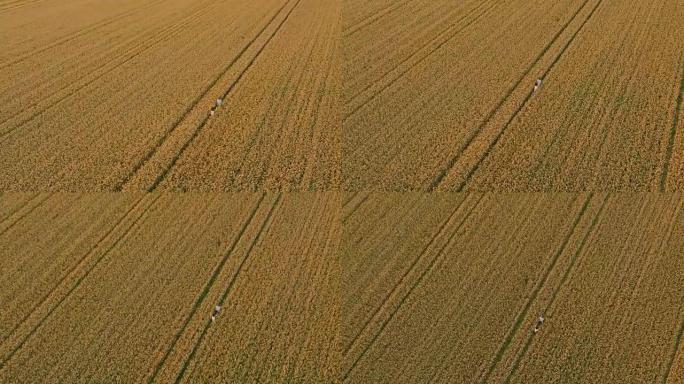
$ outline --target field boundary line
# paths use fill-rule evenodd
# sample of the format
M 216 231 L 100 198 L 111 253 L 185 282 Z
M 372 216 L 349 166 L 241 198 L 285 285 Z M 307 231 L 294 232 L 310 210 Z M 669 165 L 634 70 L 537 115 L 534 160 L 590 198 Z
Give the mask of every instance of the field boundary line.
M 352 109 L 349 113 L 343 112 L 342 123 L 371 101 L 401 78 L 405 74 L 411 70 L 445 45 L 461 32 L 480 19 L 485 14 L 495 7 L 496 3 L 493 3 L 486 9 L 462 26 L 456 25 L 476 12 L 483 5 L 487 2 L 483 2 L 465 15 L 439 33 L 432 39 L 418 49 L 394 67 L 383 74 L 379 79 L 374 82 L 369 84 L 363 89 L 352 96 L 349 102 L 344 102 L 343 108 L 352 103 L 365 92 L 375 85 L 379 83 L 384 79 L 392 72 L 419 54 L 419 52 L 435 42 L 445 35 L 449 36 L 439 43 L 425 55 L 420 58 L 415 62 L 409 65 L 409 67 L 402 71 L 394 78 L 387 83 L 381 86 L 379 90 L 371 94 L 368 98 Z M 456 31 L 452 31 L 455 27 Z
M 485 159 L 488 157 L 493 149 L 498 143 L 500 139 L 506 131 L 511 122 L 514 120 L 527 104 L 532 97 L 534 91 L 530 90 L 522 102 L 497 134 L 492 142 L 491 141 L 484 153 L 466 175 L 466 176 L 457 189 L 458 192 L 461 192 L 472 176 L 477 170 Z M 594 14 L 597 9 L 603 2 L 603 0 L 599 0 L 587 17 L 582 23 L 551 63 L 547 70 L 540 75 L 540 79 L 543 81 L 552 70 L 568 48 L 574 41 L 577 36 Z
M 570 264 L 565 270 L 560 283 L 553 292 L 550 302 L 545 308 L 551 307 L 555 301 L 558 293 L 566 283 L 568 277 L 585 245 L 587 240 L 594 232 L 595 226 L 610 196 L 606 195 L 596 215 L 593 217 L 588 229 L 583 237 L 579 246 L 572 256 Z M 517 353 L 511 369 L 508 373 L 503 383 L 505 384 L 509 383 L 517 369 L 521 360 L 526 353 L 534 338 L 532 334 L 528 335 L 526 343 L 520 353 Z
M 94 83 L 106 75 L 116 70 L 147 51 L 148 50 L 172 38 L 182 31 L 195 17 L 201 17 L 201 14 L 208 9 L 201 8 L 196 10 L 190 15 L 157 31 L 148 32 L 152 36 L 146 37 L 137 42 L 135 40 L 122 44 L 123 53 L 116 55 L 114 59 L 103 63 L 83 77 L 90 76 L 101 70 L 103 71 L 92 78 L 70 90 L 67 90 L 72 84 L 67 84 L 48 96 L 48 98 L 53 97 L 62 91 L 66 90 L 68 91 L 47 104 L 40 110 L 18 122 L 12 127 L 0 133 L 1 138 L 20 128 L 75 94 L 81 90 Z M 26 110 L 38 106 L 43 99 L 41 99 L 28 106 L 22 110 L 3 120 L 0 125 L 3 125 L 21 114 Z M 123 60 L 106 69 L 105 67 L 122 58 Z M 153 40 L 150 44 L 144 45 L 151 40 Z
M 270 227 L 274 212 L 281 201 L 282 195 L 283 194 L 279 193 L 270 208 L 268 213 L 254 239 L 246 251 L 244 256 L 230 280 L 219 301 L 219 305 L 223 307 L 225 300 L 231 291 L 231 290 L 246 261 L 249 257 L 254 247 L 261 239 L 267 227 Z M 180 383 L 190 363 L 193 359 L 207 332 L 211 323 L 210 319 L 205 321 L 204 328 L 193 348 L 190 354 L 184 362 L 179 372 L 176 377 L 175 383 Z
M 50 291 L 46 293 L 40 301 L 23 317 L 21 321 L 16 324 L 4 339 L 10 339 L 16 330 L 22 326 L 33 313 L 47 301 L 47 300 L 79 266 L 81 266 L 88 256 L 90 256 L 105 240 L 125 219 L 140 203 L 145 196 L 141 196 L 136 202 L 132 204 L 128 210 L 121 216 L 103 236 L 98 239 L 95 243 L 62 277 L 53 287 Z
M 477 208 L 484 197 L 484 194 L 478 194 L 478 199 L 463 216 L 459 223 L 441 248 L 437 251 L 435 256 L 428 264 L 426 268 L 422 270 L 416 281 L 403 296 L 389 315 L 382 323 L 378 331 L 374 334 L 370 341 L 358 355 L 354 360 L 351 365 L 342 376 L 341 380 L 345 382 L 349 375 L 355 368 L 359 362 L 366 354 L 389 323 L 394 317 L 401 307 L 417 286 L 419 286 L 423 279 L 436 263 L 447 247 L 452 241 L 460 230 L 465 222 L 469 219 L 471 215 Z M 425 252 L 424 250 L 415 260 L 414 266 Z M 389 301 L 385 301 L 380 307 L 381 307 Z M 458 210 L 465 199 L 459 205 Z M 395 287 L 399 287 L 398 283 Z
M 51 197 L 54 195 L 54 191 L 53 193 L 49 193 L 41 200 L 22 214 L 16 220 L 12 222 L 6 227 L 0 231 L 0 237 L 3 235 L 13 227 L 19 222 L 29 215 Z M 12 216 L 28 205 L 30 201 L 32 201 L 37 197 L 42 194 L 37 194 L 37 195 L 29 199 L 29 201 L 19 209 L 12 212 L 11 216 L 8 216 L 6 219 L 2 221 L 2 224 L 6 223 L 10 218 Z
M 42 47 L 25 54 L 11 61 L 0 64 L 0 70 L 23 61 L 35 55 L 68 42 L 100 28 L 113 23 L 134 14 L 139 11 L 167 1 L 165 0 L 158 0 L 158 1 L 146 4 L 129 10 L 107 19 L 102 20 L 78 30 Z
M 287 6 L 292 1 L 285 1 L 284 3 L 265 24 L 261 30 L 254 36 L 214 79 L 197 96 L 185 110 L 182 114 L 161 136 L 154 145 L 133 168 L 125 178 L 115 186 L 114 191 L 121 191 L 124 185 L 128 183 L 132 177 L 136 175 L 152 158 L 166 141 L 187 118 L 196 107 L 228 72 L 244 55 L 247 51 L 262 35 Z M 148 192 L 154 190 L 161 181 L 162 181 L 181 155 L 199 133 L 210 118 L 206 114 L 189 139 L 184 143 L 179 152 L 172 159 L 170 165 L 164 169 L 149 188 L 146 188 Z M 252 59 L 250 63 L 242 70 L 240 74 L 232 83 L 222 98 L 225 99 L 226 95 L 231 91 L 270 41 L 275 35 L 291 13 L 301 0 L 296 0 L 297 2 L 266 42 Z
M 174 337 L 174 338 L 163 357 L 156 365 L 152 374 L 146 382 L 152 383 L 157 377 L 163 366 L 173 350 L 181 336 L 185 331 L 188 325 L 204 300 L 218 276 L 223 269 L 227 261 L 237 245 L 243 237 L 245 232 L 252 222 L 265 197 L 265 193 L 262 193 L 260 197 L 254 206 L 241 227 L 238 233 L 230 244 L 223 253 L 223 257 L 219 262 L 209 279 L 206 282 L 203 289 L 195 300 L 190 312 L 184 321 L 181 327 Z
M 476 137 L 478 137 L 484 128 L 501 108 L 529 74 L 558 39 L 576 19 L 580 12 L 584 9 L 590 0 L 585 0 L 570 18 L 552 38 L 523 74 L 518 79 L 514 85 L 510 88 L 499 102 L 487 115 L 484 120 L 480 123 L 455 155 L 451 157 L 446 166 L 435 178 L 428 187 L 428 191 L 432 191 L 440 185 L 449 172 L 454 166 L 464 151 L 469 148 Z
M 539 284 L 533 289 L 530 296 L 525 305 L 516 317 L 515 322 L 508 332 L 506 337 L 500 346 L 498 351 L 488 368 L 480 383 L 487 382 L 510 345 L 514 335 L 517 333 L 532 304 L 536 299 L 539 292 L 546 283 L 551 273 L 555 268 L 557 262 L 560 258 L 580 222 L 584 216 L 591 200 L 594 195 L 590 193 L 586 198 L 583 204 L 560 245 L 554 253 L 549 264 L 544 272 Z M 576 202 L 579 198 L 579 195 L 575 200 Z
M 671 159 L 679 121 L 680 111 L 681 110 L 684 97 L 684 63 L 682 66 L 682 73 L 680 77 L 679 93 L 677 97 L 676 106 L 669 134 L 669 138 L 665 158 L 664 164 L 663 164 L 660 182 L 660 191 L 665 193 L 666 187 L 666 183 L 669 171 L 669 166 Z M 680 57 L 684 58 L 684 54 Z
M 95 262 L 76 282 L 72 288 L 59 300 L 55 306 L 51 308 L 48 312 L 28 334 L 5 356 L 0 359 L 0 370 L 2 370 L 7 362 L 12 358 L 17 351 L 21 349 L 26 342 L 32 337 L 43 324 L 62 304 L 90 273 L 91 271 L 95 269 L 102 260 L 124 239 L 157 201 L 162 196 L 157 194 L 152 201 L 122 234 L 119 238 L 112 243 Z

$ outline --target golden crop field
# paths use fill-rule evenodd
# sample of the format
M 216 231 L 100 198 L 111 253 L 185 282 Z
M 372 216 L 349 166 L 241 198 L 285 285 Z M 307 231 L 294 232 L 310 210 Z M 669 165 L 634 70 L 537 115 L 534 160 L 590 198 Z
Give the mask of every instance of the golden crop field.
M 343 227 L 340 254 L 342 302 L 342 381 L 348 383 L 679 383 L 684 380 L 684 195 L 664 194 L 481 194 L 359 193 L 346 196 L 342 212 Z M 540 315 L 545 319 L 534 333 Z
M 339 2 L 320 0 L 263 0 L 256 7 L 253 1 L 130 0 L 110 1 L 4 0 L 0 6 L 0 190 L 15 191 L 210 190 L 328 190 L 340 181 L 341 138 L 338 108 L 339 87 Z M 217 99 L 223 100 L 210 117 Z
M 381 1 L 346 0 L 342 20 L 342 94 L 343 150 L 342 184 L 346 190 L 372 189 L 386 191 L 589 191 L 672 191 L 684 188 L 684 104 L 684 5 L 681 1 L 577 0 L 546 1 L 542 0 L 470 0 L 454 2 L 445 0 Z M 543 83 L 534 91 L 537 79 Z
M 333 194 L 132 194 L 6 194 L 0 197 L 0 340 L 0 383 L 73 382 L 167 383 L 172 382 L 264 382 L 329 383 L 337 379 L 339 359 L 339 275 L 336 252 L 340 236 L 338 197 Z M 214 322 L 210 317 L 215 304 L 223 306 Z

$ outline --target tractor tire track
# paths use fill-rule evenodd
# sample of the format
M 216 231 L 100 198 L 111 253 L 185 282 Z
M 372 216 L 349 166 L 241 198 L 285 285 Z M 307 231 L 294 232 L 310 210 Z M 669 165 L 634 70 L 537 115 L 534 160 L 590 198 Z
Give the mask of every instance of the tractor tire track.
M 52 196 L 55 193 L 48 194 L 40 201 L 35 205 L 31 207 L 28 211 L 24 213 L 13 222 L 6 227 L 0 231 L 0 236 L 4 235 L 6 232 L 23 219 L 30 214 Z M 2 223 L 8 222 L 9 217 L 2 221 Z M 29 204 L 27 203 L 26 205 L 22 206 L 22 208 Z M 32 198 L 30 201 L 34 200 Z
M 515 83 L 506 93 L 496 106 L 492 109 L 481 123 L 477 127 L 455 154 L 447 163 L 446 168 L 441 171 L 438 174 L 428 187 L 428 191 L 432 191 L 438 187 L 449 172 L 455 165 L 461 154 L 471 145 L 475 138 L 479 136 L 481 132 L 494 116 L 511 96 L 534 67 L 543 57 L 546 53 L 575 19 L 590 0 L 585 0 L 582 4 L 554 36 L 523 74 L 518 79 Z
M 429 262 L 426 268 L 422 270 L 416 281 L 402 297 L 386 319 L 382 323 L 378 331 L 374 333 L 370 341 L 365 346 L 359 354 L 353 361 L 351 365 L 344 373 L 341 378 L 342 381 L 346 381 L 348 377 L 378 338 L 411 294 L 420 284 L 429 271 L 434 267 L 446 248 L 452 241 L 464 223 L 469 219 L 471 215 L 477 208 L 485 195 L 479 195 L 478 199 L 468 211 L 464 215 L 452 233 L 441 248 L 436 252 L 436 256 Z M 424 253 L 424 252 L 414 260 L 418 261 Z M 387 301 L 381 303 L 381 307 L 385 305 Z M 395 288 L 399 286 L 398 283 Z
M 251 224 L 265 197 L 263 192 L 236 236 L 224 253 L 224 256 L 214 270 L 208 281 L 206 282 L 202 291 L 195 301 L 183 324 L 170 344 L 161 360 L 157 363 L 151 376 L 146 382 L 150 383 L 154 382 L 166 361 L 175 347 L 182 334 L 184 333 L 188 325 L 198 309 L 211 289 L 215 281 L 223 269 L 228 259 L 229 259 L 238 243 L 242 240 L 247 229 Z
M 352 35 L 356 32 L 367 26 L 372 24 L 379 20 L 383 17 L 391 13 L 395 10 L 405 5 L 410 1 L 405 0 L 393 4 L 380 10 L 356 22 L 347 28 L 348 29 L 342 31 L 344 37 L 348 37 Z
M 594 194 L 590 194 L 585 200 L 578 214 L 575 218 L 563 240 L 560 246 L 551 259 L 551 261 L 547 267 L 540 282 L 533 290 L 521 312 L 519 312 L 513 325 L 500 347 L 492 362 L 490 364 L 480 383 L 486 383 L 503 357 L 504 353 L 508 350 L 513 337 L 519 330 L 532 304 L 536 299 L 540 290 L 546 283 L 551 273 L 555 268 L 560 257 L 566 248 L 572 236 L 585 214 L 593 195 Z
M 0 221 L 0 225 L 4 224 L 5 222 L 11 218 L 14 214 L 22 209 L 28 205 L 38 194 L 34 194 L 33 196 L 29 197 L 26 201 L 22 203 L 16 208 L 10 211 L 4 219 Z M 6 194 L 2 191 L 2 195 Z
M 459 211 L 459 210 L 467 198 L 465 198 L 459 202 L 453 211 L 440 226 L 416 258 L 414 259 L 398 281 L 394 285 L 371 316 L 369 316 L 360 330 L 345 347 L 343 351 L 343 355 L 347 355 L 357 341 L 360 336 L 370 324 L 372 320 L 376 318 L 383 307 L 395 293 L 402 283 L 406 280 L 408 275 L 414 270 L 419 261 L 428 251 Z
M 509 118 L 502 128 L 496 135 L 494 139 L 480 157 L 474 167 L 469 170 L 464 179 L 458 186 L 457 191 L 462 191 L 465 186 L 469 181 L 472 176 L 477 170 L 485 159 L 488 157 L 493 149 L 498 143 L 510 124 L 518 115 L 527 104 L 532 97 L 534 91 L 529 91 L 527 95 L 515 111 Z M 543 81 L 552 70 L 568 48 L 575 39 L 578 34 L 592 17 L 597 9 L 603 2 L 603 0 L 599 0 L 586 18 L 554 59 L 546 71 L 545 70 L 539 78 Z M 526 73 L 526 75 L 543 55 L 544 51 Z M 453 166 L 452 164 L 444 173 L 445 176 Z M 438 186 L 443 176 L 435 182 Z M 455 164 L 455 160 L 452 162 Z
M 608 196 L 605 196 L 603 201 L 597 213 L 593 218 L 587 231 L 582 239 L 579 246 L 573 255 L 570 264 L 564 273 L 560 283 L 553 292 L 550 302 L 546 307 L 548 308 L 552 306 L 556 299 L 558 293 L 565 284 L 569 275 L 586 244 L 587 239 L 594 233 L 595 226 L 608 200 Z M 521 353 L 517 354 L 512 367 L 509 371 L 503 382 L 504 384 L 508 384 L 518 368 L 523 356 L 525 355 L 534 338 L 532 335 L 529 335 Z
M 162 195 L 157 195 L 152 200 L 152 201 L 143 211 L 120 236 L 112 243 L 86 272 L 77 280 L 72 288 L 59 300 L 27 335 L 13 348 L 10 351 L 7 355 L 0 358 L 0 371 L 4 368 L 5 364 L 10 360 L 37 331 L 54 312 L 57 309 L 62 305 L 75 289 L 79 287 L 81 283 L 100 262 L 123 240 L 140 221 L 161 196 Z
M 379 78 L 379 80 L 366 86 L 362 90 L 355 94 L 347 104 L 353 104 L 355 100 L 372 87 L 381 82 L 392 72 L 415 57 L 425 48 L 437 41 L 447 33 L 448 37 L 440 42 L 426 54 L 421 57 L 416 61 L 412 63 L 405 69 L 399 73 L 392 79 L 370 95 L 368 98 L 360 103 L 349 112 L 344 114 L 342 121 L 344 122 L 362 108 L 401 78 L 405 74 L 414 68 L 444 46 L 461 32 L 484 16 L 488 12 L 496 6 L 496 3 L 492 3 L 488 8 L 481 12 L 471 20 L 461 27 L 456 25 L 476 12 L 483 5 L 487 2 L 483 2 L 465 15 L 460 18 L 453 24 L 446 28 L 434 38 L 417 50 Z M 450 35 L 449 31 L 456 28 Z
M 286 21 L 287 21 L 294 10 L 299 4 L 301 0 L 297 0 L 294 5 L 266 41 L 255 54 L 247 65 L 238 76 L 231 84 L 221 97 L 224 101 L 247 72 L 268 45 L 277 34 Z M 190 137 L 183 145 L 177 154 L 172 159 L 170 163 L 157 178 L 149 190 L 154 190 L 166 177 L 170 171 L 175 165 L 178 160 L 198 136 L 206 125 L 209 119 L 209 116 L 205 116 L 203 120 Z
M 123 60 L 106 69 L 98 75 L 73 89 L 44 107 L 32 115 L 19 122 L 13 127 L 4 132 L 0 133 L 0 138 L 3 137 L 40 116 L 64 100 L 72 96 L 82 89 L 94 83 L 104 76 L 116 70 L 155 46 L 169 40 L 179 33 L 197 17 L 198 17 L 209 8 L 200 8 L 189 16 L 175 24 L 168 26 L 157 32 L 153 32 L 150 38 L 145 37 L 141 42 L 131 44 L 134 46 L 113 60 L 104 63 L 85 74 L 82 78 L 88 77 L 122 58 Z M 4 124 L 26 111 L 40 104 L 42 100 L 38 100 L 3 120 L 0 125 Z M 74 84 L 67 84 L 45 98 L 50 98 L 58 94 L 62 91 Z M 144 44 L 151 40 L 154 40 L 151 44 L 146 46 Z M 144 47 L 136 51 L 140 46 Z M 156 40 L 158 36 L 163 36 Z
M 661 381 L 661 384 L 666 384 L 668 381 L 680 346 L 684 337 L 684 313 L 680 322 L 678 331 L 675 338 L 675 342 L 673 350 L 669 356 L 665 371 L 666 373 Z
M 3 69 L 7 67 L 23 61 L 35 55 L 43 52 L 49 49 L 59 46 L 100 28 L 114 23 L 137 12 L 164 2 L 167 0 L 158 0 L 153 2 L 152 2 L 130 10 L 88 26 L 47 45 L 33 51 L 8 62 L 0 64 L 0 69 Z
M 672 156 L 674 144 L 676 136 L 682 102 L 684 98 L 684 66 L 683 64 L 682 72 L 680 79 L 679 92 L 677 97 L 676 106 L 673 117 L 672 123 L 670 129 L 667 147 L 666 149 L 665 160 L 663 164 L 660 182 L 660 191 L 665 193 L 666 187 L 666 183 L 669 171 L 669 167 Z M 682 62 L 684 63 L 684 56 L 682 56 Z
M 360 200 L 358 203 L 354 204 L 354 205 L 350 210 L 343 214 L 343 215 L 341 219 L 342 223 L 345 223 L 348 218 L 355 212 L 356 212 L 361 205 L 369 198 L 370 194 L 366 193 Z M 346 209 L 346 205 L 345 207 L 342 209 Z
M 262 236 L 270 226 L 273 216 L 272 216 L 281 200 L 283 194 L 278 194 L 270 208 L 268 213 L 254 239 L 246 251 L 244 258 L 241 261 L 223 293 L 219 301 L 218 305 L 223 306 L 225 301 L 231 290 L 246 261 L 249 257 L 255 245 L 261 240 Z M 187 359 L 183 363 L 182 367 L 177 376 L 175 382 L 177 384 L 181 382 L 190 363 L 193 359 L 207 332 L 211 323 L 210 320 L 206 320 L 204 328 Z
M 180 125 L 196 107 L 200 102 L 219 81 L 261 36 L 288 5 L 291 1 L 286 1 L 281 8 L 279 8 L 264 26 L 241 50 L 215 78 L 212 82 L 205 87 L 202 91 L 191 103 L 177 120 L 164 133 L 155 144 L 141 160 L 136 165 L 132 170 L 113 190 L 120 191 L 123 187 L 158 151 L 169 136 L 171 136 Z M 154 190 L 167 174 L 185 150 L 199 133 L 210 117 L 207 114 L 203 119 L 190 137 L 184 144 L 178 154 L 171 160 L 171 164 L 157 177 L 152 186 L 146 189 L 150 191 Z M 281 22 L 273 33 L 238 77 L 231 85 L 224 94 L 223 99 L 234 87 L 268 43 L 279 30 L 291 13 L 301 0 L 297 0 L 295 5 Z
M 133 211 L 139 206 L 144 197 L 142 195 L 114 224 L 83 256 L 68 270 L 51 290 L 45 294 L 39 302 L 33 306 L 31 310 L 23 317 L 21 321 L 16 324 L 4 339 L 10 339 L 16 331 L 18 329 L 30 318 L 33 313 L 45 303 L 48 299 L 67 279 L 70 276 L 78 269 L 82 266 L 84 262 L 114 231 L 124 220 Z

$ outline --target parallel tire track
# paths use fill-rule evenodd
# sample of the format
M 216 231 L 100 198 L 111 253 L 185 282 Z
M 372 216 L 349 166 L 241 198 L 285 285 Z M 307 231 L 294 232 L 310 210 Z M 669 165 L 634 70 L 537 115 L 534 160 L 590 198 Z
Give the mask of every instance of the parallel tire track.
M 442 170 L 431 183 L 428 188 L 428 191 L 432 191 L 440 185 L 443 180 L 456 163 L 460 156 L 472 143 L 475 139 L 494 116 L 501 108 L 526 77 L 563 33 L 576 18 L 590 0 L 585 0 L 582 4 L 569 19 L 544 48 L 527 69 L 518 79 L 499 102 L 488 114 L 457 152 L 448 162 L 445 169 Z
M 444 231 L 447 226 L 456 215 L 467 198 L 465 198 L 459 202 L 453 211 L 440 226 L 419 254 L 414 259 L 398 281 L 395 284 L 385 297 L 385 298 L 376 309 L 371 316 L 369 316 L 361 329 L 344 349 L 343 354 L 346 355 L 357 341 L 360 336 L 370 324 L 372 320 L 376 318 L 380 312 L 382 308 L 395 293 L 408 276 L 415 268 L 419 261 L 433 245 L 437 239 Z
M 342 31 L 344 37 L 348 37 L 350 36 L 359 30 L 372 24 L 396 9 L 406 5 L 409 1 L 405 0 L 394 3 L 387 7 L 381 9 L 356 22 L 350 26 L 346 29 Z
M 496 135 L 494 139 L 480 157 L 474 167 L 471 168 L 464 179 L 458 187 L 457 191 L 462 191 L 465 186 L 469 181 L 473 174 L 475 173 L 482 163 L 490 154 L 493 149 L 498 143 L 510 124 L 518 115 L 527 104 L 532 97 L 534 91 L 530 90 L 525 98 L 519 106 Z M 599 0 L 586 18 L 554 59 L 548 69 L 539 77 L 543 81 L 552 70 L 568 48 L 576 38 L 578 34 L 592 17 L 597 9 L 603 2 L 603 0 Z M 546 48 L 542 53 L 519 81 L 520 82 L 541 58 L 546 51 Z M 435 186 L 439 184 L 443 178 L 453 166 L 452 164 L 436 182 Z M 455 160 L 452 162 L 455 164 Z
M 62 305 L 75 289 L 79 287 L 81 283 L 110 252 L 127 236 L 136 225 L 145 215 L 161 196 L 162 195 L 156 195 L 152 201 L 121 235 L 117 240 L 112 243 L 95 262 L 76 282 L 72 288 L 59 300 L 55 306 L 51 308 L 48 312 L 30 332 L 5 356 L 0 359 L 0 371 L 4 366 L 10 360 L 37 331 L 54 312 L 57 309 Z
M 566 269 L 559 284 L 553 292 L 549 303 L 546 307 L 548 308 L 552 306 L 557 297 L 558 293 L 565 284 L 569 275 L 586 244 L 587 240 L 594 231 L 596 223 L 601 215 L 608 200 L 608 196 L 605 196 L 603 201 L 596 215 L 593 217 L 588 229 L 581 241 L 579 246 L 572 256 L 570 264 Z M 517 354 L 512 367 L 509 371 L 504 381 L 504 384 L 509 383 L 517 369 L 522 358 L 526 353 L 534 337 L 529 335 L 521 353 Z
M 377 82 L 368 85 L 351 97 L 351 103 L 362 94 L 376 84 L 382 81 L 385 77 L 405 63 L 408 62 L 421 52 L 424 48 L 437 41 L 446 34 L 447 36 L 426 54 L 421 57 L 415 62 L 410 65 L 391 80 L 385 84 L 379 89 L 371 94 L 367 99 L 352 109 L 349 113 L 345 113 L 342 120 L 345 121 L 363 107 L 396 82 L 405 74 L 414 68 L 445 45 L 461 32 L 481 18 L 485 14 L 497 4 L 493 2 L 488 8 L 481 12 L 463 26 L 456 26 L 462 21 L 478 11 L 478 9 L 487 2 L 483 2 L 478 6 L 473 9 L 446 28 L 434 38 L 403 60 L 393 68 L 383 74 Z M 449 33 L 454 28 L 455 30 Z
M 11 218 L 13 215 L 28 205 L 37 195 L 38 194 L 36 194 L 27 199 L 26 200 L 26 201 L 21 204 L 16 208 L 10 211 L 4 219 L 0 221 L 0 225 L 1 225 Z M 2 192 L 3 196 L 6 192 Z
M 31 310 L 23 317 L 21 321 L 16 324 L 8 334 L 7 339 L 11 338 L 15 331 L 23 325 L 32 314 L 47 301 L 47 300 L 64 282 L 71 274 L 81 266 L 84 262 L 97 248 L 101 244 L 105 241 L 133 210 L 137 208 L 141 201 L 143 200 L 144 196 L 141 196 L 112 226 L 102 237 L 98 239 L 96 243 L 68 270 L 51 290 L 45 294 L 39 302 L 33 306 Z
M 666 368 L 666 376 L 665 374 L 660 384 L 666 384 L 668 381 L 680 346 L 684 337 L 684 314 L 680 323 L 678 331 L 675 338 L 675 343 L 674 348 L 668 360 Z
M 52 196 L 55 193 L 50 193 L 52 194 L 47 194 L 44 198 L 26 212 L 24 213 L 13 222 L 6 227 L 0 231 L 0 236 L 4 235 L 6 232 L 23 219 L 30 214 Z M 9 220 L 9 217 L 2 221 L 3 223 Z M 22 206 L 22 208 L 29 204 L 28 203 Z M 16 210 L 14 213 L 18 212 L 20 210 Z M 34 200 L 32 198 L 30 201 Z
M 3 69 L 7 67 L 23 61 L 35 55 L 68 42 L 86 34 L 90 32 L 111 24 L 119 20 L 157 4 L 167 0 L 156 0 L 158 1 L 148 3 L 107 19 L 101 21 L 74 32 L 73 33 L 43 47 L 37 49 L 27 54 L 21 56 L 11 61 L 0 64 L 0 69 Z
M 121 54 L 114 60 L 105 62 L 82 77 L 87 77 L 106 67 L 116 60 L 123 58 L 123 61 L 119 62 L 108 68 L 91 79 L 71 90 L 32 115 L 22 120 L 11 128 L 5 131 L 0 133 L 0 139 L 48 111 L 64 100 L 72 96 L 82 89 L 96 82 L 97 80 L 121 67 L 150 49 L 172 38 L 176 35 L 181 32 L 183 27 L 190 22 L 193 17 L 199 16 L 205 9 L 200 8 L 187 18 L 160 30 L 159 32 L 153 32 L 151 37 L 137 43 L 134 43 L 132 48 Z M 38 100 L 25 108 L 2 121 L 0 125 L 6 123 L 22 113 L 25 110 L 31 109 L 39 104 L 41 100 Z M 47 97 L 51 97 L 68 88 L 73 84 L 67 84 L 56 91 Z M 151 44 L 145 45 L 149 40 L 152 40 Z M 153 39 L 162 36 L 154 41 Z M 142 48 L 136 51 L 140 46 Z M 167 32 L 169 33 L 163 36 Z
M 480 195 L 478 199 L 468 211 L 464 215 L 462 219 L 442 247 L 436 252 L 436 256 L 429 262 L 426 268 L 422 270 L 416 281 L 409 289 L 390 313 L 388 317 L 383 321 L 378 331 L 373 336 L 370 341 L 361 352 L 354 360 L 351 365 L 342 376 L 342 381 L 346 381 L 351 372 L 355 369 L 359 362 L 367 353 L 389 323 L 394 317 L 415 288 L 419 286 L 423 279 L 433 268 L 446 248 L 452 241 L 464 223 L 469 219 L 471 214 L 475 211 L 484 196 L 485 195 Z
M 519 312 L 513 325 L 500 347 L 492 362 L 490 364 L 480 383 L 486 383 L 511 343 L 513 337 L 519 330 L 532 304 L 536 299 L 539 292 L 546 283 L 551 273 L 555 268 L 558 261 L 568 244 L 577 227 L 585 214 L 593 195 L 590 194 L 585 200 L 578 214 L 575 218 L 564 238 L 560 246 L 554 254 L 542 277 L 539 284 L 533 290 L 521 312 Z
M 219 301 L 218 305 L 223 306 L 225 301 L 231 290 L 246 261 L 249 257 L 255 245 L 262 239 L 262 235 L 266 232 L 266 228 L 269 227 L 272 220 L 272 216 L 281 200 L 282 195 L 278 194 L 261 226 L 258 231 L 254 239 L 247 250 L 244 257 L 241 261 L 223 293 Z M 207 332 L 212 321 L 207 320 L 203 330 L 193 348 L 190 354 L 184 362 L 176 378 L 175 383 L 177 384 L 181 382 L 190 363 L 193 359 Z
M 209 279 L 205 284 L 203 289 L 195 301 L 183 324 L 176 334 L 173 340 L 167 349 L 162 359 L 157 364 L 152 374 L 148 380 L 148 383 L 152 383 L 157 377 L 161 369 L 176 345 L 181 336 L 185 331 L 192 318 L 203 302 L 205 298 L 211 289 L 215 281 L 223 269 L 228 259 L 229 259 L 237 245 L 244 236 L 245 232 L 252 222 L 266 195 L 262 193 L 259 199 L 250 213 L 240 230 L 224 253 L 223 259 L 217 265 Z
M 237 77 L 223 94 L 221 97 L 224 101 L 251 67 L 264 50 L 276 35 L 288 19 L 294 10 L 302 0 L 297 0 L 293 7 L 289 11 L 283 20 L 278 25 L 273 33 L 268 38 Z M 172 159 L 170 163 L 157 178 L 149 190 L 154 190 L 166 177 L 170 171 L 175 165 L 178 160 L 197 137 L 206 125 L 209 119 L 209 116 L 205 116 L 203 120 L 195 130 L 188 140 L 183 145 L 177 154 Z
M 169 136 L 171 136 L 180 125 L 196 107 L 199 103 L 231 68 L 262 35 L 287 6 L 291 2 L 285 2 L 281 8 L 279 8 L 264 26 L 241 50 L 215 78 L 197 96 L 185 110 L 183 113 L 157 141 L 144 157 L 140 160 L 132 170 L 114 189 L 119 192 L 123 187 L 152 157 L 158 151 Z M 171 163 L 157 178 L 148 191 L 154 190 L 158 185 L 162 181 L 181 155 L 199 133 L 206 124 L 209 118 L 207 114 L 195 129 L 192 135 L 184 144 L 177 155 L 172 159 Z M 250 62 L 224 94 L 223 99 L 234 87 L 264 48 L 271 40 L 297 5 L 302 0 L 297 0 L 297 4 L 294 6 L 283 20 Z
M 341 219 L 342 223 L 346 222 L 346 221 L 353 213 L 357 211 L 360 206 L 369 198 L 369 194 L 365 194 L 360 200 L 359 202 L 354 205 L 351 209 L 344 214 L 343 215 Z M 343 207 L 346 208 L 346 207 L 347 206 Z
M 665 193 L 667 179 L 669 170 L 669 166 L 671 159 L 677 131 L 677 126 L 679 121 L 680 111 L 682 107 L 682 102 L 684 98 L 684 66 L 683 64 L 682 72 L 680 79 L 679 91 L 673 118 L 669 134 L 669 138 L 662 170 L 660 182 L 660 191 Z

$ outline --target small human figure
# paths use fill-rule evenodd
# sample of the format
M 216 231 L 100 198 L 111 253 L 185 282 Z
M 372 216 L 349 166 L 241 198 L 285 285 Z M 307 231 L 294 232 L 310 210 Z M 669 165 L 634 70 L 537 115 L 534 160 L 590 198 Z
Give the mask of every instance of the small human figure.
M 540 87 L 542 83 L 542 80 L 539 78 L 535 81 L 534 90 L 532 91 L 536 92 Z
M 539 330 L 543 324 L 545 319 L 544 318 L 543 313 L 538 319 L 534 329 L 534 331 L 535 335 Z
M 215 112 L 214 108 L 213 110 L 212 108 L 209 113 L 210 116 L 213 116 Z
M 220 305 L 216 305 L 213 310 L 212 313 L 211 317 L 211 321 L 214 322 L 219 313 L 220 313 L 221 307 Z
M 216 106 L 220 106 L 222 104 L 222 100 L 221 98 L 217 98 L 216 102 Z

